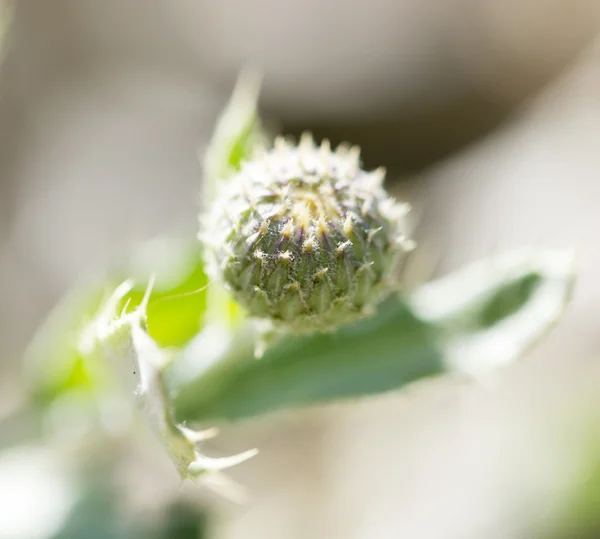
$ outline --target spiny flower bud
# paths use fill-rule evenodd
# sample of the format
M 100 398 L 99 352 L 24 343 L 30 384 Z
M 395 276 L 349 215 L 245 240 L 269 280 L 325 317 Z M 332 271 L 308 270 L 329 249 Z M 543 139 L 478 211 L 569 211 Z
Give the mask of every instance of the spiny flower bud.
M 201 237 L 207 248 L 207 265 L 210 276 L 224 282 L 233 295 L 254 317 L 265 318 L 284 328 L 296 332 L 327 331 L 364 316 L 386 295 L 395 289 L 398 262 L 411 243 L 405 236 L 407 205 L 397 203 L 388 196 L 382 185 L 385 173 L 383 168 L 368 173 L 360 168 L 358 147 L 340 145 L 334 152 L 326 139 L 319 148 L 306 133 L 297 147 L 279 137 L 273 150 L 243 164 L 240 171 L 225 183 L 223 191 L 205 220 Z

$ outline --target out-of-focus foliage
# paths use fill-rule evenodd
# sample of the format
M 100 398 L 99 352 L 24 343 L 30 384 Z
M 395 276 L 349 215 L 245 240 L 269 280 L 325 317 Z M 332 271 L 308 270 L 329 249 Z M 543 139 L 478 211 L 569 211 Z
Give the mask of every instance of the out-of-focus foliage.
M 114 269 L 107 278 L 83 285 L 71 292 L 54 310 L 40 329 L 26 354 L 25 361 L 32 396 L 40 403 L 49 403 L 71 391 L 90 395 L 111 385 L 111 374 L 103 360 L 99 362 L 86 355 L 82 347 L 81 338 L 83 331 L 118 284 L 126 278 L 131 278 L 133 283 L 130 293 L 119 303 L 119 311 L 132 312 L 142 300 L 150 275 L 155 275 L 152 299 L 147 308 L 149 334 L 161 347 L 182 347 L 201 329 L 206 306 L 206 294 L 196 293 L 207 286 L 207 278 L 203 270 L 201 251 L 195 242 L 158 239 L 141 246 L 134 254 L 129 261 Z
M 58 532 L 51 539 L 201 539 L 205 537 L 206 515 L 191 504 L 176 501 L 164 510 L 165 515 L 153 515 L 151 519 L 140 517 L 133 521 L 123 513 L 124 500 L 113 486 L 104 483 L 98 478 L 91 478 L 85 482 L 74 505 Z
M 570 440 L 570 445 L 576 448 L 577 458 L 575 462 L 574 470 L 570 475 L 568 483 L 563 489 L 559 496 L 559 508 L 551 522 L 551 527 L 540 534 L 545 539 L 594 539 L 600 536 L 600 443 L 599 430 L 595 427 L 594 423 L 590 423 L 590 430 L 582 437 Z M 595 420 L 597 416 L 593 414 L 589 415 Z
M 133 516 L 125 511 L 127 504 L 124 494 L 113 479 L 115 472 L 111 459 L 101 459 L 104 463 L 82 461 L 76 450 L 70 449 L 68 456 L 48 447 L 28 446 L 17 446 L 11 450 L 0 454 L 0 498 L 2 502 L 2 512 L 0 516 L 0 539 L 203 539 L 207 524 L 204 512 L 189 503 L 176 498 L 167 506 L 151 515 L 139 514 Z

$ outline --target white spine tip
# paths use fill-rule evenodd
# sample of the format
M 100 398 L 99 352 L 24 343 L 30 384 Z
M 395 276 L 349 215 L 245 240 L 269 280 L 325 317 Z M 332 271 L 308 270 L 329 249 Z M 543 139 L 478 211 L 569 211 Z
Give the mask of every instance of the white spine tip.
M 327 139 L 323 139 L 320 148 L 320 155 L 322 159 L 327 159 L 329 156 L 331 152 L 331 145 L 329 140 Z
M 349 153 L 350 147 L 349 143 L 341 142 L 336 149 L 336 153 L 340 156 L 345 156 Z
M 353 163 L 355 163 L 357 166 L 360 158 L 360 153 L 361 151 L 359 146 L 355 145 L 350 148 L 349 153 L 349 157 Z
M 338 255 L 342 255 L 348 247 L 349 248 L 352 244 L 350 240 L 348 240 L 342 243 L 337 246 L 336 251 Z
M 277 136 L 274 141 L 274 147 L 277 153 L 281 155 L 285 155 L 286 153 L 290 151 L 293 146 L 285 137 L 281 136 Z
M 300 140 L 300 148 L 303 150 L 310 150 L 314 148 L 314 145 L 312 133 L 308 131 L 306 131 L 302 133 Z
M 387 173 L 387 169 L 385 167 L 381 166 L 382 167 L 379 167 L 373 171 L 373 175 L 381 184 L 383 181 Z
M 346 236 L 350 236 L 353 232 L 353 227 L 351 215 L 348 215 L 345 220 L 343 226 L 344 232 Z

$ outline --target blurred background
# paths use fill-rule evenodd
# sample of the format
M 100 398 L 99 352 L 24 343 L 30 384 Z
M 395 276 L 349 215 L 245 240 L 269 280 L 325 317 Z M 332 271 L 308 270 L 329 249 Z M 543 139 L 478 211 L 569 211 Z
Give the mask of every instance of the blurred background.
M 198 160 L 241 67 L 255 64 L 265 73 L 261 107 L 268 124 L 295 135 L 308 128 L 318 137 L 361 144 L 365 166 L 387 165 L 389 186 L 414 204 L 423 259 L 417 280 L 429 278 L 502 249 L 526 245 L 577 248 L 580 283 L 565 319 L 526 361 L 475 387 L 446 380 L 428 382 L 387 397 L 243 424 L 226 432 L 219 449 L 260 446 L 262 454 L 232 473 L 251 490 L 250 502 L 239 507 L 190 485 L 181 486 L 175 471 L 150 436 L 142 434 L 113 451 L 92 440 L 75 452 L 66 433 L 52 447 L 14 446 L 0 439 L 0 535 L 2 539 L 119 537 L 135 525 L 139 537 L 214 537 L 226 539 L 387 538 L 441 539 L 600 538 L 600 249 L 597 235 L 600 228 L 600 3 L 596 0 L 254 0 L 18 0 L 10 11 L 11 26 L 5 33 L 0 86 L 0 419 L 11 417 L 24 400 L 22 356 L 38 325 L 67 290 L 141 241 L 163 234 L 195 235 L 201 178 Z M 86 470 L 84 483 L 69 470 L 74 461 Z M 73 485 L 85 492 L 76 502 Z M 205 509 L 212 515 L 206 532 Z

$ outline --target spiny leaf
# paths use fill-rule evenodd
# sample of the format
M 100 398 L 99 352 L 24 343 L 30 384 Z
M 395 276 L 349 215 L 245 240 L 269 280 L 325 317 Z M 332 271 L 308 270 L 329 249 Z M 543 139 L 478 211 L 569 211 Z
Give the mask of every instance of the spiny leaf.
M 182 347 L 203 328 L 206 305 L 206 293 L 201 293 L 208 283 L 203 264 L 202 253 L 197 242 L 159 238 L 140 246 L 123 262 L 109 271 L 108 277 L 91 279 L 72 290 L 54 309 L 37 331 L 25 354 L 24 360 L 29 391 L 35 402 L 46 405 L 73 391 L 91 396 L 107 389 L 114 381 L 104 362 L 85 357 L 80 348 L 80 334 L 102 308 L 114 289 L 126 279 L 134 279 L 134 285 L 118 306 L 119 311 L 127 305 L 127 312 L 133 312 L 141 303 L 150 275 L 156 274 L 153 294 L 147 310 L 149 335 L 162 347 Z
M 113 365 L 128 393 L 136 395 L 147 422 L 165 447 L 183 479 L 201 476 L 212 484 L 221 485 L 226 482 L 220 471 L 240 463 L 255 455 L 257 451 L 253 449 L 230 457 L 210 458 L 200 452 L 200 443 L 216 434 L 213 428 L 206 431 L 195 431 L 173 421 L 161 371 L 171 358 L 169 352 L 159 347 L 146 331 L 146 310 L 151 293 L 152 280 L 148 286 L 146 293 L 138 308 L 131 312 L 119 315 L 118 307 L 132 288 L 132 283 L 126 281 L 118 287 L 95 318 L 86 328 L 82 336 L 82 347 L 86 356 L 100 355 Z M 239 498 L 242 493 L 233 489 L 230 496 Z

